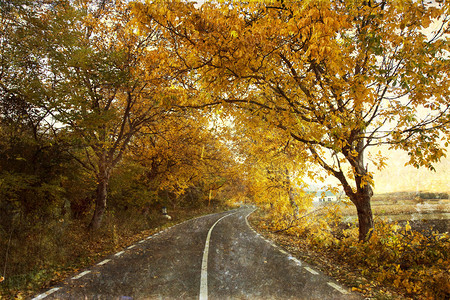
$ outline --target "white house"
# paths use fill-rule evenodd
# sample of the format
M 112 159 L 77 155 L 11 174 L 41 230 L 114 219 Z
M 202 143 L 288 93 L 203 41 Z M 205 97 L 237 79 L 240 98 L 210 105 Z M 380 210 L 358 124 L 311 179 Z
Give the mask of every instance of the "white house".
M 314 192 L 313 201 L 314 202 L 336 202 L 338 198 L 335 194 L 329 191 L 317 191 L 319 192 Z

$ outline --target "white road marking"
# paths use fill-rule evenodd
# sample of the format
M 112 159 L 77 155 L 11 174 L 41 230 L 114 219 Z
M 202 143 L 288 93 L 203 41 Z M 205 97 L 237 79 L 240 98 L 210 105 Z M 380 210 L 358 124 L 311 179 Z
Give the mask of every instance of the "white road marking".
M 329 285 L 343 294 L 348 294 L 349 292 L 340 286 L 332 282 L 327 282 L 328 286 Z
M 297 265 L 301 266 L 302 265 L 301 261 L 296 258 L 292 256 L 290 256 L 289 259 L 294 261 Z
M 256 210 L 256 208 L 250 212 L 245 218 L 245 220 L 249 228 L 256 233 L 257 233 L 250 225 L 248 221 L 248 218 L 250 215 L 251 214 Z
M 33 300 L 37 300 L 42 299 L 46 297 L 60 289 L 59 287 L 51 289 L 50 290 L 44 293 L 39 295 L 32 299 Z
M 256 210 L 255 208 L 253 211 L 249 213 L 246 217 L 246 222 L 248 226 L 256 235 L 260 237 L 269 244 L 273 247 L 277 249 L 282 253 L 289 256 L 288 258 L 289 260 L 293 260 L 298 266 L 302 266 L 302 262 L 288 253 L 288 252 L 283 249 L 282 249 L 279 247 L 272 241 L 259 234 L 258 232 L 251 227 L 248 221 L 248 216 Z M 315 275 L 319 274 L 318 273 L 310 268 L 306 267 L 305 267 L 309 272 Z
M 38 300 L 43 299 L 48 296 L 57 291 L 61 288 L 60 287 L 56 287 L 51 289 L 46 292 L 39 295 L 31 299 L 32 300 Z M 227 215 L 221 218 L 211 227 L 209 232 L 208 233 L 207 242 L 209 248 L 209 241 L 211 232 L 215 225 L 222 219 L 233 214 L 237 213 L 237 211 L 235 212 Z M 74 280 L 76 280 L 92 272 L 90 271 L 85 271 L 71 278 Z M 171 227 L 174 227 L 180 225 L 184 223 L 205 217 L 206 216 L 198 216 L 198 217 L 184 221 L 184 222 L 175 225 Z M 106 259 L 96 265 L 100 266 L 103 265 L 109 262 L 110 260 L 111 259 Z M 160 232 L 146 238 L 147 239 L 157 236 L 164 231 L 160 231 Z M 203 272 L 203 262 L 202 264 L 202 276 L 200 277 L 207 279 L 207 278 L 206 274 L 204 277 Z M 115 256 L 119 256 L 125 252 L 123 251 L 116 253 Z M 127 249 L 131 249 L 135 247 L 136 247 L 136 245 L 132 245 L 127 248 Z M 199 298 L 202 299 L 207 299 L 207 285 L 206 287 L 206 298 Z M 206 255 L 208 252 L 208 251 L 205 243 L 205 247 Z M 145 242 L 145 239 L 144 239 L 137 243 L 141 243 Z M 205 273 L 207 269 L 207 262 L 206 260 L 206 264 Z M 205 251 L 203 257 L 205 258 Z M 247 223 L 248 225 L 248 221 L 246 219 Z M 207 258 L 208 254 L 206 257 Z
M 111 260 L 109 259 L 105 259 L 105 260 L 97 264 L 99 266 L 103 265 L 109 262 Z
M 200 288 L 199 299 L 202 300 L 207 300 L 208 298 L 207 276 L 207 271 L 209 248 L 209 244 L 212 231 L 217 224 L 223 219 L 227 217 L 236 213 L 236 212 L 224 216 L 217 220 L 212 226 L 209 230 L 207 236 L 205 244 L 205 246 L 203 254 L 201 270 L 201 277 Z
M 312 269 L 308 267 L 304 267 L 304 269 L 305 269 L 309 272 L 314 275 L 318 275 L 319 273 Z
M 279 250 L 282 254 L 289 255 L 289 253 L 285 251 L 285 250 L 280 248 Z
M 90 273 L 92 271 L 87 270 L 89 271 L 85 271 L 71 278 L 74 280 L 76 280 Z

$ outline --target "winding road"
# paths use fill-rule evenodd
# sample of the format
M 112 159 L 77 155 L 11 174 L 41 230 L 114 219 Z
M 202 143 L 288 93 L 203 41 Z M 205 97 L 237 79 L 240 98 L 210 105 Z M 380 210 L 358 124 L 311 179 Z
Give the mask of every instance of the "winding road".
M 142 299 L 360 299 L 358 295 L 352 293 L 332 279 L 297 259 L 257 234 L 248 224 L 247 217 L 255 209 L 251 207 L 244 207 L 235 210 L 201 217 L 184 222 L 153 235 L 113 255 L 55 287 L 32 299 L 118 299 L 123 300 Z

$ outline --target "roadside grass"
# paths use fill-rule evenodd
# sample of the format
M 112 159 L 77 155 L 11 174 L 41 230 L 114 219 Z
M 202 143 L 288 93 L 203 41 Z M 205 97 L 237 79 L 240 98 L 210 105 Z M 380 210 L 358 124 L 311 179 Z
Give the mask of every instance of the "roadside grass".
M 364 243 L 358 241 L 358 231 L 356 223 L 346 224 L 342 222 L 343 214 L 341 205 L 329 205 L 321 209 L 321 214 L 306 214 L 294 223 L 288 214 L 278 212 L 269 208 L 263 208 L 254 213 L 250 218 L 251 223 L 257 230 L 300 259 L 315 266 L 357 292 L 362 293 L 366 298 L 373 299 L 450 299 L 450 241 L 449 234 L 429 231 L 425 233 L 413 230 L 409 222 L 387 222 L 379 217 L 375 217 L 375 229 L 370 240 Z M 394 212 L 407 215 L 413 211 L 413 207 L 390 207 L 390 205 L 382 205 L 382 209 L 388 211 L 390 215 Z
M 116 215 L 109 211 L 105 217 L 103 227 L 94 233 L 90 232 L 86 226 L 87 222 L 56 220 L 37 225 L 23 226 L 19 232 L 14 232 L 14 236 L 9 243 L 9 253 L 5 269 L 6 273 L 5 280 L 0 283 L 0 299 L 24 299 L 36 294 L 40 291 L 48 288 L 101 260 L 105 257 L 119 251 L 156 232 L 195 217 L 226 210 L 227 206 L 215 205 L 210 207 L 190 208 L 182 208 L 171 210 L 172 220 L 167 221 L 158 210 L 145 214 L 135 211 L 123 212 Z M 3 271 L 4 261 L 0 262 Z

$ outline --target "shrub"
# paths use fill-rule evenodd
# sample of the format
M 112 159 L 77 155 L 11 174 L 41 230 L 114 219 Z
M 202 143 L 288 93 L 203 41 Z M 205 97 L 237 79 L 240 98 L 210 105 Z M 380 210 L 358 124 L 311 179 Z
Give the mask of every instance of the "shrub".
M 434 232 L 428 235 L 412 230 L 408 222 L 402 227 L 397 223 L 388 223 L 380 219 L 375 219 L 375 228 L 369 241 L 361 243 L 358 239 L 358 232 L 356 224 L 342 224 L 340 210 L 337 206 L 319 214 L 309 214 L 294 226 L 285 231 L 295 243 L 306 246 L 316 252 L 328 256 L 335 264 L 344 268 L 357 271 L 367 284 L 354 286 L 354 290 L 363 290 L 374 286 L 387 287 L 407 297 L 418 299 L 447 299 L 450 295 L 450 255 L 448 249 L 450 249 L 450 239 L 447 233 L 441 234 Z M 265 222 L 271 231 L 278 231 L 284 228 L 280 224 L 285 224 L 284 218 L 278 224 L 277 219 L 281 217 L 276 214 L 270 214 L 271 222 Z

